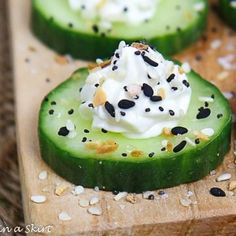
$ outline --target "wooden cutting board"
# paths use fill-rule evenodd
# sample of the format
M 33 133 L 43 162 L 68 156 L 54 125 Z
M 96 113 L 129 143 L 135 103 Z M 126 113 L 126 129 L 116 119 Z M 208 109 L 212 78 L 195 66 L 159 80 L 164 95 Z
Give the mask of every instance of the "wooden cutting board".
M 144 200 L 141 195 L 137 195 L 137 204 L 132 204 L 123 199 L 117 202 L 113 200 L 113 193 L 100 191 L 96 192 L 91 189 L 86 189 L 84 194 L 77 196 L 71 194 L 72 185 L 56 175 L 40 158 L 37 134 L 37 121 L 40 102 L 47 93 L 66 78 L 76 69 L 86 64 L 85 62 L 69 60 L 68 64 L 64 62 L 64 58 L 58 58 L 55 53 L 39 42 L 30 32 L 30 0 L 9 0 L 9 12 L 11 24 L 12 46 L 15 81 L 15 96 L 18 150 L 24 209 L 26 224 L 45 225 L 53 225 L 52 235 L 166 235 L 236 235 L 236 196 L 232 196 L 227 190 L 228 181 L 224 182 L 215 182 L 215 177 L 224 172 L 232 173 L 232 180 L 236 180 L 235 166 L 234 162 L 233 151 L 225 158 L 224 164 L 219 167 L 214 176 L 208 176 L 204 179 L 191 184 L 187 184 L 165 190 L 165 198 L 158 196 L 157 191 L 155 200 Z M 215 83 L 223 92 L 236 91 L 235 70 L 224 70 L 217 62 L 218 58 L 231 54 L 236 55 L 236 35 L 220 21 L 216 13 L 211 11 L 207 33 L 203 39 L 199 41 L 181 55 L 176 56 L 182 61 L 189 61 L 192 67 L 207 79 Z M 79 206 L 78 202 L 80 198 L 87 199 L 93 195 L 101 197 L 99 205 L 103 212 L 101 216 L 95 216 L 87 213 L 87 209 Z M 209 194 L 209 189 L 214 186 L 218 186 L 227 192 L 227 197 L 217 198 Z M 58 196 L 54 194 L 56 184 L 67 184 L 70 188 L 64 195 Z M 189 190 L 194 194 L 189 198 L 195 203 L 187 207 L 180 204 L 180 199 L 185 198 Z M 47 199 L 46 203 L 40 204 L 33 203 L 30 199 L 32 195 L 45 195 Z M 63 211 L 67 212 L 72 219 L 68 221 L 61 221 L 58 216 Z M 38 175 L 43 170 L 48 171 L 48 179 L 39 181 Z M 231 100 L 232 105 L 236 105 L 234 99 Z M 218 47 L 216 50 L 211 48 Z

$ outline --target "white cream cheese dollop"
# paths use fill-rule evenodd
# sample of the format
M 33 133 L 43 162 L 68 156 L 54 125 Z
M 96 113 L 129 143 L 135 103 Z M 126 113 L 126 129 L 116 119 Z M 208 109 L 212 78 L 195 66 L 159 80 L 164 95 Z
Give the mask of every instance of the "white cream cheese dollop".
M 161 54 L 146 45 L 138 44 L 127 45 L 122 41 L 111 60 L 111 63 L 103 68 L 99 67 L 91 70 L 81 91 L 81 99 L 83 102 L 80 106 L 81 115 L 86 119 L 91 120 L 93 128 L 102 129 L 112 132 L 121 133 L 130 138 L 148 138 L 160 135 L 164 128 L 172 128 L 176 126 L 181 119 L 187 112 L 191 97 L 191 88 L 186 74 L 182 68 L 171 61 L 165 60 Z
M 130 0 L 128 1 L 118 0 L 69 0 L 69 5 L 72 10 L 80 12 L 83 18 L 88 19 L 98 19 L 101 23 L 105 22 L 105 24 L 116 22 L 123 22 L 133 24 L 138 24 L 153 17 L 155 13 L 157 4 L 159 0 Z

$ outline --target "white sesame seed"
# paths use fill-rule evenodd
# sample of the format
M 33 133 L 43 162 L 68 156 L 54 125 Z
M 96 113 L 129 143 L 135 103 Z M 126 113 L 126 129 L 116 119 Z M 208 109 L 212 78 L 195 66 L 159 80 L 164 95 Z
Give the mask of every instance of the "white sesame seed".
M 79 201 L 79 205 L 82 207 L 88 207 L 89 205 L 89 201 L 85 199 L 80 199 Z
M 216 49 L 220 47 L 222 43 L 223 42 L 219 39 L 216 39 L 212 41 L 210 46 L 211 46 L 212 49 Z
M 185 138 L 185 139 L 187 142 L 188 143 L 192 146 L 196 146 L 195 142 L 193 142 L 190 138 L 186 137 Z
M 46 196 L 42 195 L 32 195 L 31 197 L 31 201 L 35 203 L 44 203 L 46 200 Z
M 181 206 L 182 204 L 185 208 L 186 207 L 190 206 L 192 202 L 191 199 L 187 198 L 181 198 L 180 200 Z
M 70 221 L 72 219 L 67 212 L 62 211 L 59 215 L 59 217 L 58 215 L 59 220 L 64 221 Z
M 189 197 L 193 196 L 193 192 L 189 190 L 187 193 L 187 197 Z
M 71 120 L 67 120 L 66 124 L 66 128 L 70 131 L 74 131 L 75 130 L 75 126 L 73 122 Z
M 227 79 L 229 75 L 229 72 L 227 71 L 223 71 L 217 75 L 217 79 L 222 80 L 220 81 Z
M 230 5 L 232 8 L 236 8 L 236 1 L 232 1 L 231 0 Z
M 233 98 L 235 95 L 234 93 L 230 91 L 231 92 L 223 92 L 223 94 L 225 97 L 225 98 L 229 100 Z
M 161 141 L 161 143 L 162 147 L 166 147 L 168 143 L 168 140 L 165 139 Z
M 212 137 L 210 136 L 214 135 L 214 129 L 210 128 L 205 128 L 201 130 L 201 133 L 207 136 Z
M 184 62 L 181 67 L 184 71 L 185 73 L 189 73 L 191 71 L 191 67 L 189 63 L 188 62 Z
M 83 186 L 79 185 L 80 186 L 75 186 L 73 190 L 72 189 L 72 194 L 76 196 L 77 195 L 84 193 L 84 191 L 85 191 Z
M 103 60 L 99 58 L 97 58 L 96 61 L 97 64 L 99 64 L 103 63 Z
M 214 99 L 212 97 L 208 97 L 200 96 L 198 98 L 199 101 L 206 102 L 214 102 Z
M 94 196 L 90 199 L 89 203 L 90 205 L 94 205 L 98 203 L 99 202 L 99 198 L 95 196 Z
M 121 50 L 124 46 L 125 48 L 126 44 L 125 41 L 120 41 L 118 48 L 118 50 Z
M 46 180 L 48 175 L 47 171 L 43 170 L 45 171 L 41 171 L 38 176 L 39 179 L 42 180 Z
M 229 173 L 224 173 L 222 174 L 216 178 L 216 181 L 219 182 L 225 181 L 231 179 L 231 174 Z
M 102 209 L 99 207 L 91 207 L 89 208 L 88 209 L 88 213 L 92 214 L 93 215 L 100 216 L 102 213 Z
M 210 170 L 210 174 L 211 176 L 216 175 L 216 170 L 212 170 L 211 172 Z
M 94 187 L 94 191 L 99 192 L 99 188 L 100 187 L 96 186 Z
M 114 196 L 114 200 L 117 201 L 118 201 L 127 196 L 129 194 L 126 192 L 119 192 L 118 194 Z
M 194 6 L 194 10 L 198 12 L 202 12 L 200 11 L 204 10 L 205 6 L 205 3 L 203 2 L 197 2 L 199 3 L 195 3 Z

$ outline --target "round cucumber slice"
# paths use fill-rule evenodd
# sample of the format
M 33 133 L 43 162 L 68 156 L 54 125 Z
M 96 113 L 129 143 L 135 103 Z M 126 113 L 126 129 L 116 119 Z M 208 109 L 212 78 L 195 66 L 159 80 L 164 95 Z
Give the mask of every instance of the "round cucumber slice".
M 219 10 L 222 17 L 232 28 L 236 29 L 236 1 L 234 0 L 219 0 Z
M 191 103 L 187 114 L 178 125 L 185 128 L 171 130 L 171 134 L 165 133 L 157 137 L 146 139 L 130 139 L 120 134 L 91 129 L 91 123 L 81 118 L 79 111 L 80 99 L 80 91 L 88 74 L 88 69 L 79 69 L 70 78 L 48 94 L 42 103 L 40 112 L 38 129 L 41 153 L 42 157 L 56 173 L 75 184 L 79 184 L 88 187 L 93 187 L 97 186 L 101 189 L 135 192 L 169 187 L 197 180 L 205 176 L 222 162 L 224 155 L 228 152 L 230 145 L 231 121 L 231 112 L 228 102 L 217 88 L 193 72 L 187 73 L 192 89 Z M 163 140 L 167 140 L 167 145 L 163 148 Z
M 70 54 L 74 57 L 79 58 L 93 60 L 99 57 L 104 58 L 109 57 L 117 47 L 120 41 L 125 40 L 128 44 L 136 41 L 145 40 L 150 44 L 156 47 L 162 53 L 168 55 L 178 52 L 195 41 L 202 33 L 206 25 L 208 6 L 207 0 L 190 0 L 186 1 L 178 0 L 161 0 L 154 17 L 150 20 L 137 25 L 132 25 L 121 23 L 114 23 L 111 32 L 104 32 L 95 27 L 98 22 L 90 21 L 86 21 L 76 12 L 71 10 L 67 0 L 49 0 L 32 0 L 32 17 L 31 21 L 34 34 L 47 45 L 61 54 Z

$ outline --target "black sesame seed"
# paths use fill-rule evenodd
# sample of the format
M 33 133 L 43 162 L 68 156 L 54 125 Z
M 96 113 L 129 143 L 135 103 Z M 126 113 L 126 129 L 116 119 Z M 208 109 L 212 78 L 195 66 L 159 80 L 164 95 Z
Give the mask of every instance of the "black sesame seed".
M 204 103 L 206 108 L 207 107 L 209 106 L 209 103 L 207 102 Z
M 128 91 L 127 86 L 124 86 L 123 89 L 127 92 Z
M 190 85 L 188 81 L 187 80 L 183 80 L 182 83 L 187 87 L 191 86 Z
M 52 100 L 51 105 L 56 105 L 56 103 L 57 102 L 53 101 Z
M 136 55 L 140 55 L 142 53 L 139 51 L 135 51 L 134 54 Z
M 183 150 L 187 143 L 185 140 L 181 141 L 180 143 L 174 147 L 173 152 L 175 152 L 176 153 L 181 151 L 182 150 Z
M 45 79 L 48 84 L 50 82 L 50 78 L 47 78 Z
M 92 28 L 95 33 L 98 33 L 99 31 L 99 29 L 97 25 L 93 25 Z
M 93 86 L 98 87 L 100 85 L 97 83 Z
M 117 60 L 114 60 L 113 64 L 115 65 L 117 62 Z
M 148 97 L 152 97 L 154 92 L 152 88 L 152 87 L 145 83 L 144 83 L 142 87 L 142 89 L 144 93 L 144 95 Z
M 115 53 L 115 57 L 120 58 L 120 57 L 119 53 Z
M 87 7 L 83 4 L 81 6 L 82 11 L 83 10 Z
M 167 79 L 168 84 L 169 83 L 175 78 L 175 74 L 172 73 Z
M 109 114 L 113 117 L 115 117 L 115 110 L 114 106 L 107 101 L 105 103 L 105 108 Z
M 165 191 L 161 190 L 159 192 L 158 190 L 158 195 L 164 195 L 165 193 Z
M 198 119 L 202 119 L 206 118 L 211 114 L 211 110 L 208 108 L 201 107 L 198 109 L 199 111 L 196 117 Z
M 112 71 L 114 71 L 118 69 L 118 66 L 114 65 L 112 68 Z
M 118 102 L 118 107 L 122 109 L 128 109 L 135 106 L 135 102 L 131 101 L 132 100 L 123 99 Z
M 216 187 L 212 187 L 210 190 L 210 194 L 216 197 L 225 197 L 226 195 L 226 193 L 220 188 Z
M 159 105 L 159 109 L 162 113 L 164 110 L 164 108 L 160 106 Z
M 125 157 L 127 156 L 127 153 L 122 153 L 122 156 Z
M 81 141 L 82 142 L 86 142 L 87 140 L 86 136 L 85 138 L 84 136 Z
M 48 97 L 45 97 L 44 101 L 47 102 L 49 101 Z
M 160 151 L 166 151 L 166 148 L 164 147 L 160 149 L 162 150 Z
M 195 144 L 199 144 L 200 143 L 200 139 L 198 138 L 196 139 L 195 140 Z
M 65 127 L 61 127 L 58 132 L 58 135 L 61 136 L 67 136 L 69 134 L 69 130 Z
M 146 112 L 150 112 L 152 110 L 150 108 L 146 108 L 145 111 Z
M 217 114 L 217 118 L 219 119 L 224 116 L 222 115 L 224 114 L 219 113 L 221 114 Z
M 29 58 L 25 58 L 25 62 L 28 63 L 30 62 L 30 59 Z
M 51 116 L 54 112 L 54 110 L 52 109 L 51 110 L 50 108 L 49 113 Z
M 68 23 L 68 25 L 71 29 L 73 27 L 73 23 L 69 22 L 71 23 Z
M 201 61 L 202 60 L 202 56 L 199 54 L 198 53 L 195 57 L 195 58 L 197 61 Z
M 123 111 L 120 111 L 121 116 L 125 116 L 127 114 Z
M 169 112 L 170 116 L 174 116 L 175 114 L 173 110 L 169 110 Z
M 150 154 L 147 156 L 152 157 L 156 154 L 154 152 L 150 152 L 152 153 L 148 153 Z
M 124 7 L 123 10 L 123 12 L 127 12 L 128 11 L 128 7 Z
M 89 133 L 90 131 L 88 129 L 84 129 L 84 133 Z
M 178 31 L 176 32 L 181 32 L 183 30 L 179 27 L 178 26 L 176 30 Z
M 154 200 L 154 198 L 155 198 L 153 194 L 151 194 L 148 196 L 148 200 Z
M 157 67 L 158 65 L 159 64 L 148 57 L 144 55 L 142 55 L 143 60 L 150 65 L 154 67 Z
M 79 90 L 80 93 L 82 90 L 82 86 Z
M 177 126 L 171 129 L 171 133 L 174 135 L 182 135 L 187 133 L 188 131 L 188 129 L 184 127 L 180 126 Z
M 214 99 L 215 97 L 214 93 L 213 95 L 212 93 L 211 98 Z
M 72 110 L 71 108 L 68 112 L 69 115 L 72 115 L 74 112 L 73 108 Z
M 93 104 L 91 103 L 87 105 L 89 106 L 87 107 L 94 108 Z
M 160 96 L 151 96 L 150 99 L 151 101 L 156 102 L 162 101 L 162 97 Z
M 172 87 L 170 88 L 174 91 L 178 90 L 178 88 L 176 87 Z
M 105 133 L 109 132 L 103 128 L 100 130 L 104 133 Z

